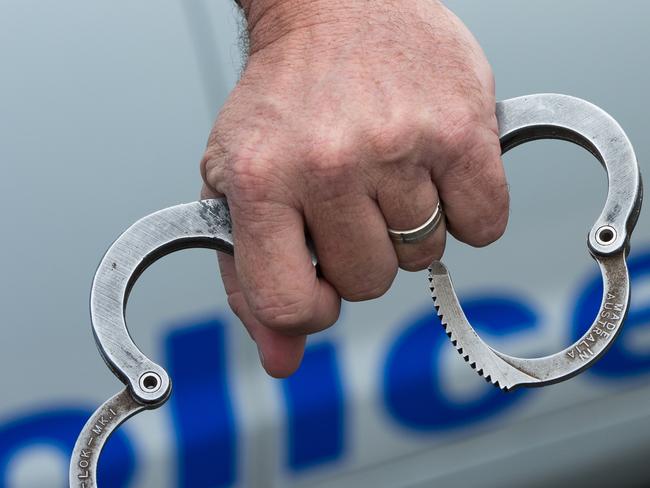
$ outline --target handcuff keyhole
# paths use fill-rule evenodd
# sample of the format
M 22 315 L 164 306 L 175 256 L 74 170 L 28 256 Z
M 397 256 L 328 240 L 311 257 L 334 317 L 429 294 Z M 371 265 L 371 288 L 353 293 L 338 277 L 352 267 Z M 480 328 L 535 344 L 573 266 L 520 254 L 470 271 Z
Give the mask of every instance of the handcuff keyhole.
M 616 237 L 616 233 L 614 229 L 610 226 L 602 226 L 598 231 L 596 235 L 596 239 L 599 244 L 603 245 L 607 245 L 613 242 Z
M 161 383 L 160 377 L 156 373 L 150 372 L 143 375 L 140 380 L 140 385 L 143 390 L 149 392 L 153 392 L 157 391 L 160 387 Z

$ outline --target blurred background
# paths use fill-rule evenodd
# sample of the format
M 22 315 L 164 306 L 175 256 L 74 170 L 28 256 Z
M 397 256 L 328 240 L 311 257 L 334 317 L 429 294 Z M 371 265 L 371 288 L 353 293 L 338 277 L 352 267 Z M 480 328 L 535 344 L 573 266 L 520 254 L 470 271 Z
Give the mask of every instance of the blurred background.
M 370 303 L 345 305 L 338 325 L 311 338 L 303 366 L 295 376 L 283 381 L 267 378 L 258 364 L 257 350 L 227 306 L 213 252 L 195 249 L 169 256 L 148 270 L 135 287 L 127 313 L 132 334 L 142 350 L 169 370 L 176 388 L 170 402 L 127 423 L 111 441 L 101 463 L 101 487 L 265 487 L 642 486 L 650 486 L 650 238 L 647 210 L 636 227 L 630 258 L 634 295 L 624 332 L 604 359 L 587 372 L 568 382 L 537 390 L 504 394 L 484 382 L 458 357 L 435 317 L 425 273 L 401 273 L 388 295 Z M 2 228 L 0 244 L 0 487 L 67 487 L 68 456 L 82 424 L 99 404 L 122 388 L 98 355 L 89 325 L 88 294 L 95 268 L 110 243 L 135 220 L 157 209 L 199 198 L 198 165 L 212 122 L 241 70 L 240 19 L 230 0 L 65 1 L 0 0 L 0 202 Z M 470 319 L 489 342 L 504 351 L 528 356 L 554 352 L 576 340 L 590 322 L 600 298 L 598 269 L 586 250 L 586 235 L 604 203 L 607 185 L 604 170 L 586 151 L 564 142 L 540 141 L 517 148 L 504 157 L 512 194 L 512 216 L 505 238 L 480 251 L 451 240 L 445 257 Z M 538 92 L 566 93 L 590 100 L 611 113 L 627 130 L 645 172 L 650 140 L 646 134 L 650 3 L 642 1 L 573 0 L 466 2 L 451 0 L 447 4 L 470 26 L 493 64 L 500 99 Z

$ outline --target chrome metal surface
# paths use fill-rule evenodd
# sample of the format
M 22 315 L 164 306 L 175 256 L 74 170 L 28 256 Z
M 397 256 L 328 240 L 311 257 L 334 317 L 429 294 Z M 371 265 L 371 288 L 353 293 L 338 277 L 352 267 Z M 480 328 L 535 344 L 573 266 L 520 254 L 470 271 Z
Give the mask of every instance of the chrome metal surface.
M 134 400 L 128 387 L 113 396 L 97 409 L 84 426 L 74 446 L 69 471 L 69 488 L 94 488 L 98 487 L 97 478 L 97 468 L 99 457 L 108 438 L 122 423 L 135 414 L 148 408 Z
M 605 207 L 589 235 L 589 249 L 601 266 L 606 291 L 598 318 L 580 341 L 563 351 L 547 358 L 523 359 L 510 357 L 493 350 L 480 339 L 466 319 L 459 304 L 446 268 L 440 263 L 433 263 L 430 273 L 434 302 L 442 315 L 448 335 L 467 360 L 494 383 L 506 389 L 521 385 L 539 385 L 562 380 L 581 371 L 602 355 L 620 330 L 629 302 L 629 281 L 625 259 L 629 241 L 641 204 L 641 181 L 634 153 L 628 139 L 615 121 L 599 108 L 582 100 L 561 95 L 534 95 L 500 102 L 497 107 L 503 151 L 532 139 L 555 138 L 570 140 L 588 149 L 604 164 L 609 178 L 609 191 Z M 154 213 L 138 221 L 119 237 L 106 253 L 97 270 L 91 292 L 91 318 L 95 339 L 102 356 L 113 373 L 126 385 L 125 389 L 102 405 L 86 424 L 74 448 L 70 468 L 70 487 L 95 488 L 97 460 L 108 437 L 126 419 L 142 410 L 157 408 L 167 400 L 171 391 L 171 382 L 165 370 L 142 353 L 130 337 L 124 314 L 131 288 L 144 270 L 162 256 L 181 249 L 203 246 L 233 254 L 232 226 L 227 202 L 222 198 L 174 206 Z M 443 214 L 438 210 L 424 226 L 436 226 Z
M 629 248 L 629 240 L 641 208 L 642 196 L 642 185 L 637 161 L 631 144 L 621 127 L 607 113 L 586 101 L 562 95 L 543 94 L 513 99 L 498 103 L 497 112 L 503 152 L 528 141 L 545 138 L 569 140 L 589 150 L 603 165 L 607 173 L 609 187 L 605 207 L 588 235 L 588 249 L 600 267 L 603 279 L 604 293 L 599 311 L 591 326 L 581 338 L 566 349 L 547 357 L 527 359 L 512 357 L 496 351 L 481 340 L 463 313 L 447 270 L 441 262 L 431 264 L 429 277 L 433 300 L 444 327 L 453 344 L 466 361 L 491 383 L 505 390 L 509 390 L 519 386 L 540 386 L 565 380 L 587 368 L 605 353 L 620 331 L 629 307 L 630 287 L 626 258 Z
M 389 237 L 394 241 L 404 243 L 406 244 L 419 242 L 423 240 L 430 234 L 436 230 L 444 216 L 440 203 L 438 203 L 431 216 L 421 225 L 415 228 L 407 230 L 400 230 L 388 228 Z
M 151 214 L 138 221 L 119 237 L 106 253 L 97 270 L 92 287 L 90 303 L 91 318 L 94 334 L 101 353 L 110 368 L 131 390 L 137 400 L 143 404 L 159 402 L 167 395 L 171 385 L 166 371 L 143 354 L 130 337 L 124 315 L 125 309 L 132 286 L 143 271 L 151 264 L 165 255 L 181 249 L 200 247 L 211 248 L 232 254 L 233 250 L 232 233 L 229 210 L 225 199 L 215 199 L 174 206 Z M 154 390 L 143 386 L 141 376 L 156 374 L 160 380 L 160 386 Z

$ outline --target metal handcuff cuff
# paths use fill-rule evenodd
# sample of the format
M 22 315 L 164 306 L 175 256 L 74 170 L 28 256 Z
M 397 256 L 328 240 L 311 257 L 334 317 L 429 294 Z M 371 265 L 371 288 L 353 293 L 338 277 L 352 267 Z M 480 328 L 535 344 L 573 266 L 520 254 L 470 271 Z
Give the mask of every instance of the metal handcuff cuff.
M 630 237 L 640 211 L 642 196 L 642 184 L 637 162 L 631 143 L 618 123 L 601 109 L 583 100 L 563 95 L 541 94 L 501 101 L 497 105 L 499 132 L 503 152 L 525 142 L 537 139 L 561 139 L 573 142 L 590 151 L 602 164 L 607 172 L 609 187 L 605 207 L 588 235 L 588 249 L 600 266 L 603 278 L 604 293 L 598 314 L 588 331 L 570 347 L 550 356 L 531 359 L 515 358 L 496 351 L 481 340 L 467 320 L 458 301 L 447 270 L 442 263 L 434 262 L 430 269 L 431 288 L 436 309 L 452 342 L 463 356 L 481 375 L 504 390 L 522 386 L 538 386 L 561 381 L 577 374 L 591 365 L 608 349 L 620 331 L 629 306 L 630 286 L 626 261 Z M 177 250 L 202 247 L 233 254 L 232 226 L 226 199 L 214 199 L 179 205 L 158 211 L 136 222 L 114 242 L 103 258 L 95 275 L 90 298 L 92 327 L 100 353 L 111 370 L 127 387 L 101 405 L 85 425 L 74 447 L 69 474 L 70 487 L 92 488 L 97 486 L 97 464 L 102 449 L 109 436 L 124 421 L 143 410 L 159 408 L 171 394 L 171 381 L 166 371 L 143 354 L 130 337 L 124 317 L 127 299 L 135 282 L 147 267 L 160 258 Z

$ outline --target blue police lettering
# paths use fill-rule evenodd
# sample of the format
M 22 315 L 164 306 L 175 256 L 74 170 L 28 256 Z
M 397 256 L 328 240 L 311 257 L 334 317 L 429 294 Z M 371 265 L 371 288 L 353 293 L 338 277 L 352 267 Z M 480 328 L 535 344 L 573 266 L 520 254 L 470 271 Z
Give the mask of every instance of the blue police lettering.
M 176 390 L 170 401 L 173 431 L 176 436 L 178 487 L 230 487 L 238 482 L 238 419 L 232 403 L 226 342 L 226 327 L 220 319 L 178 324 L 165 339 L 167 362 Z M 530 393 L 516 392 L 506 395 L 489 386 L 480 397 L 462 402 L 449 398 L 442 387 L 436 359 L 448 343 L 430 306 L 422 312 L 406 322 L 388 348 L 383 364 L 377 366 L 382 378 L 383 405 L 390 421 L 405 429 L 434 433 L 463 427 L 493 418 L 520 403 Z M 292 471 L 306 471 L 345 458 L 349 426 L 345 421 L 346 400 L 336 343 L 323 341 L 307 348 L 303 365 L 294 377 L 278 382 L 287 414 L 286 468 Z M 69 455 L 82 425 L 91 413 L 90 409 L 50 407 L 7 420 L 0 425 L 0 488 L 7 487 L 10 479 L 9 464 L 18 452 L 41 445 L 51 446 Z M 590 332 L 569 355 L 585 359 L 591 354 L 590 345 L 615 333 L 623 317 L 622 306 L 614 296 L 607 296 L 594 327 L 592 323 L 601 306 L 602 282 L 600 275 L 591 274 L 577 294 L 571 318 L 571 339 L 575 342 L 592 327 Z M 532 333 L 539 328 L 538 314 L 525 300 L 509 294 L 496 296 L 486 294 L 462 301 L 466 314 L 479 331 L 486 331 L 493 335 L 507 335 L 521 332 Z M 613 379 L 650 374 L 650 353 L 630 349 L 625 338 L 631 330 L 650 325 L 650 302 L 633 303 L 620 337 L 605 356 L 587 373 L 594 379 Z M 130 487 L 137 467 L 135 452 L 125 429 L 119 429 L 107 447 L 99 471 L 100 486 Z M 628 260 L 633 288 L 650 278 L 650 248 Z M 95 428 L 100 434 L 107 420 L 101 418 Z M 315 434 L 323 440 L 322 445 L 308 442 Z M 89 462 L 82 451 L 79 467 Z M 321 407 L 317 413 L 313 409 L 314 402 Z
M 421 431 L 433 431 L 446 430 L 479 422 L 505 411 L 522 400 L 527 392 L 518 391 L 505 395 L 497 389 L 486 385 L 484 392 L 480 397 L 461 403 L 448 397 L 441 386 L 437 357 L 443 348 L 450 347 L 438 318 L 431 308 L 427 308 L 401 331 L 388 352 L 383 373 L 384 401 L 391 420 L 406 428 Z M 499 335 L 504 335 L 524 331 L 533 331 L 538 325 L 537 315 L 530 306 L 509 296 L 482 296 L 474 299 L 463 299 L 463 308 L 468 318 L 477 330 Z

